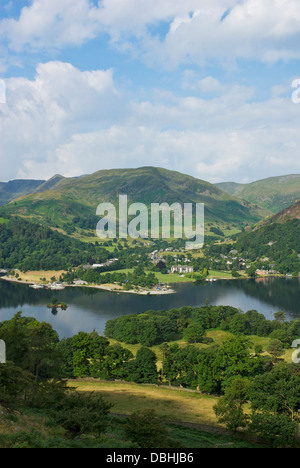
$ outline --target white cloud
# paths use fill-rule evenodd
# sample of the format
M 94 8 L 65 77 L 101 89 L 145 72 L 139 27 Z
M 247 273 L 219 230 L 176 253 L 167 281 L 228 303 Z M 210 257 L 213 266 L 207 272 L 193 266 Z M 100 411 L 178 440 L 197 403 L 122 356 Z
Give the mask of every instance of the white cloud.
M 153 97 L 144 100 L 132 99 L 117 91 L 112 70 L 81 71 L 68 63 L 55 61 L 38 65 L 35 79 L 11 78 L 6 80 L 7 94 L 7 104 L 0 106 L 1 131 L 0 170 L 2 180 L 19 177 L 32 178 L 48 178 L 58 173 L 68 176 L 76 176 L 106 168 L 138 167 L 144 165 L 155 165 L 177 170 L 214 182 L 225 180 L 243 181 L 300 171 L 298 152 L 300 144 L 300 106 L 292 103 L 291 97 L 282 97 L 283 88 L 273 92 L 269 100 L 258 102 L 253 101 L 254 89 L 234 83 L 223 85 L 211 76 L 199 80 L 196 75 L 189 76 L 190 95 L 183 97 L 157 90 Z M 192 91 L 193 85 L 209 93 L 215 90 L 215 94 L 204 99 L 194 95 Z
M 31 177 L 30 168 L 34 177 L 39 178 L 48 177 L 55 169 L 56 163 L 54 155 L 57 147 L 77 132 L 83 132 L 96 126 L 107 125 L 117 101 L 120 105 L 122 97 L 115 90 L 112 70 L 102 70 L 81 72 L 70 64 L 59 62 L 48 62 L 37 67 L 36 75 L 34 81 L 23 78 L 11 78 L 6 80 L 7 96 L 7 104 L 0 107 L 1 133 L 0 159 L 2 180 L 12 177 Z M 39 164 L 43 161 L 44 172 L 39 173 Z
M 300 4 L 298 0 L 244 0 L 233 2 L 229 14 L 221 21 L 225 11 L 223 2 L 214 2 L 214 4 L 201 2 L 201 6 L 189 17 L 177 17 L 173 20 L 169 32 L 164 39 L 157 44 L 150 38 L 145 43 L 145 48 L 149 48 L 145 53 L 149 61 L 164 64 L 170 67 L 174 67 L 181 63 L 191 63 L 204 64 L 208 61 L 215 59 L 225 63 L 239 58 L 258 60 L 264 62 L 275 62 L 280 59 L 287 60 L 294 58 L 300 58 L 300 51 L 297 45 L 300 37 Z M 152 48 L 152 53 L 148 51 Z
M 51 0 L 33 0 L 32 4 L 23 8 L 18 19 L 3 19 L 0 23 L 0 36 L 5 37 L 9 42 L 10 48 L 17 51 L 22 51 L 25 47 L 30 49 L 49 48 L 60 48 L 69 44 L 79 45 L 85 41 L 93 38 L 98 30 L 98 24 L 94 17 L 96 8 L 87 0 L 60 0 L 59 2 Z
M 45 48 L 49 49 L 81 44 L 104 32 L 110 35 L 113 43 L 122 50 L 128 51 L 133 50 L 151 65 L 158 64 L 168 67 L 173 67 L 184 62 L 202 64 L 212 59 L 216 59 L 225 62 L 240 58 L 248 58 L 268 62 L 300 58 L 299 42 L 300 36 L 300 0 L 209 0 L 163 0 L 102 0 L 98 5 L 90 0 L 32 0 L 32 4 L 22 9 L 18 19 L 4 19 L 0 21 L 0 37 L 7 40 L 11 49 L 17 51 Z M 149 27 L 159 26 L 162 22 L 170 26 L 166 36 L 160 39 Z

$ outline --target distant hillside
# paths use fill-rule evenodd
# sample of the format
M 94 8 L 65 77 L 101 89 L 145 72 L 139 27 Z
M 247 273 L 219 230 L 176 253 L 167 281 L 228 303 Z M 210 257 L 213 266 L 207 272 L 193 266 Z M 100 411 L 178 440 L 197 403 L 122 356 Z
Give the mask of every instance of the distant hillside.
M 256 226 L 252 227 L 253 230 L 256 230 L 268 224 L 279 223 L 286 223 L 287 221 L 300 220 L 300 200 L 299 200 L 291 206 L 274 215 L 263 220 L 259 222 Z
M 17 268 L 25 271 L 30 270 L 59 270 L 66 269 L 88 263 L 91 258 L 96 259 L 100 257 L 104 262 L 110 256 L 109 252 L 103 248 L 90 243 L 84 242 L 71 238 L 49 228 L 28 221 L 17 217 L 9 217 L 7 218 L 0 218 L 0 267 L 6 269 Z
M 242 256 L 256 262 L 258 267 L 265 269 L 269 269 L 278 271 L 284 274 L 289 273 L 300 274 L 300 200 L 290 207 L 275 215 L 259 223 L 248 232 L 244 232 L 238 235 L 235 247 Z M 265 257 L 265 263 L 260 262 Z
M 62 228 L 68 233 L 72 233 L 76 229 L 94 229 L 98 220 L 96 216 L 96 209 L 99 203 L 108 202 L 117 204 L 119 194 L 127 194 L 129 203 L 138 202 L 146 204 L 167 202 L 168 203 L 205 203 L 206 222 L 228 228 L 234 227 L 242 227 L 259 221 L 263 216 L 261 210 L 247 201 L 241 200 L 226 193 L 214 185 L 209 183 L 181 173 L 164 169 L 151 167 L 143 167 L 136 169 L 126 169 L 104 170 L 88 175 L 77 178 L 64 178 L 57 176 L 44 184 L 33 193 L 18 199 L 4 207 L 5 212 L 22 216 L 36 221 L 45 223 L 52 227 Z
M 34 192 L 41 192 L 55 189 L 64 179 L 64 177 L 60 175 L 56 175 L 47 181 L 43 181 L 43 183 L 38 186 Z
M 8 203 L 16 198 L 28 195 L 34 191 L 46 181 L 40 180 L 19 180 L 15 180 L 4 183 L 5 182 L 0 182 L 0 206 L 4 205 Z
M 275 215 L 267 221 L 270 222 L 284 222 L 288 220 L 291 220 L 296 219 L 300 220 L 300 201 L 299 199 L 296 203 L 284 210 Z
M 229 194 L 256 204 L 262 208 L 268 210 L 270 214 L 275 214 L 287 208 L 300 199 L 300 175 L 288 175 L 286 176 L 274 177 L 247 184 L 240 184 L 232 182 L 227 182 L 216 184 L 221 190 L 223 190 Z

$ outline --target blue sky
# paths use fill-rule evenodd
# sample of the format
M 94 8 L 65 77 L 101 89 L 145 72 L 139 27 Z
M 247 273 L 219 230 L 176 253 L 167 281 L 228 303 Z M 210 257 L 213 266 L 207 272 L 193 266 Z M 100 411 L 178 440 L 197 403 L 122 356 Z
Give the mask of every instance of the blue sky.
M 152 165 L 180 171 L 211 182 L 229 181 L 248 182 L 273 176 L 300 173 L 300 159 L 298 155 L 300 144 L 300 106 L 292 101 L 292 81 L 300 77 L 300 0 L 160 0 L 34 0 L 20 1 L 0 0 L 0 78 L 6 89 L 6 103 L 0 103 L 0 181 L 18 178 L 48 179 L 57 173 L 70 177 L 105 169 Z

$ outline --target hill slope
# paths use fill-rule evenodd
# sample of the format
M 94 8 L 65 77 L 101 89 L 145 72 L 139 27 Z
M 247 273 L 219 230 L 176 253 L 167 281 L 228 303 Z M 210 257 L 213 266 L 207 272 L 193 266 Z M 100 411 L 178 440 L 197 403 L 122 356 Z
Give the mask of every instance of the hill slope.
M 287 208 L 300 199 L 300 175 L 288 175 L 286 176 L 274 177 L 247 184 L 240 184 L 232 182 L 227 182 L 216 184 L 221 190 L 223 190 L 229 194 L 246 200 L 259 206 L 267 210 L 271 213 L 275 214 Z
M 279 222 L 285 222 L 289 220 L 300 220 L 300 201 L 299 199 L 296 203 L 280 212 L 269 219 L 267 221 L 268 223 Z
M 259 223 L 248 232 L 244 232 L 238 235 L 235 247 L 242 256 L 256 262 L 260 268 L 276 270 L 284 274 L 289 273 L 300 274 L 300 200 L 295 204 L 272 217 L 265 220 Z M 265 258 L 265 264 L 260 261 Z
M 111 255 L 105 249 L 91 244 L 74 239 L 52 230 L 44 226 L 29 222 L 17 217 L 9 217 L 5 219 L 0 218 L 0 268 L 11 269 L 17 268 L 25 271 L 32 270 L 59 270 L 66 269 L 88 263 L 89 259 L 101 257 L 103 262 Z
M 34 191 L 45 182 L 42 180 L 23 180 L 15 180 L 4 183 L 5 182 L 0 182 L 0 206 L 4 205 L 8 203 L 16 198 L 28 195 Z
M 39 222 L 43 222 L 52 227 L 62 228 L 69 233 L 74 232 L 75 228 L 88 229 L 94 229 L 99 218 L 96 217 L 96 209 L 99 203 L 110 202 L 117 206 L 119 194 L 127 194 L 129 203 L 137 202 L 144 203 L 149 207 L 151 203 L 205 203 L 206 222 L 210 222 L 220 225 L 224 224 L 239 227 L 254 223 L 263 218 L 261 210 L 247 201 L 241 200 L 226 193 L 214 185 L 204 181 L 177 172 L 159 168 L 149 167 L 143 167 L 136 169 L 126 169 L 104 170 L 78 178 L 63 178 L 59 175 L 51 185 L 51 180 L 42 186 L 45 190 L 36 192 L 16 200 L 4 208 L 5 212 L 26 217 Z

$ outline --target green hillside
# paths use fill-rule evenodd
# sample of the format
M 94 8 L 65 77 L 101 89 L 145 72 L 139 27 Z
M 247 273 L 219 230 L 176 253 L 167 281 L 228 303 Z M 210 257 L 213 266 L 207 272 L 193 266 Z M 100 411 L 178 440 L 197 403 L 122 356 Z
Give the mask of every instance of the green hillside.
M 25 271 L 32 270 L 60 270 L 88 263 L 89 259 L 101 257 L 102 261 L 106 261 L 110 256 L 109 252 L 105 249 L 86 242 L 80 242 L 79 240 L 71 238 L 49 228 L 25 220 L 17 217 L 12 217 L 8 218 L 0 218 L 0 264 L 1 268 L 10 269 L 21 269 Z
M 0 206 L 4 205 L 8 203 L 14 199 L 18 197 L 25 196 L 31 193 L 37 189 L 45 181 L 39 180 L 23 180 L 15 180 L 7 182 L 0 182 Z
M 297 277 L 300 271 L 300 238 L 299 234 L 300 230 L 300 200 L 290 207 L 273 216 L 259 223 L 250 230 L 242 233 L 237 236 L 237 240 L 235 247 L 241 255 L 257 262 L 257 267 L 270 270 L 274 269 L 283 274 L 293 273 Z M 264 257 L 265 261 L 261 261 Z
M 271 214 L 275 214 L 287 208 L 300 199 L 300 175 L 285 175 L 287 176 L 273 177 L 247 184 L 240 184 L 232 182 L 228 182 L 216 184 L 218 188 L 225 191 L 232 196 L 235 196 L 257 205 L 266 210 Z
M 118 196 L 122 194 L 127 195 L 129 204 L 135 202 L 145 203 L 149 208 L 151 203 L 204 203 L 206 223 L 210 223 L 224 229 L 242 228 L 247 225 L 252 224 L 263 218 L 266 213 L 247 201 L 241 200 L 226 193 L 210 183 L 177 172 L 159 168 L 149 167 L 144 167 L 136 169 L 126 169 L 104 170 L 78 178 L 64 178 L 57 176 L 49 181 L 40 188 L 44 191 L 39 191 L 13 201 L 3 208 L 6 213 L 25 217 L 35 221 L 45 223 L 52 227 L 61 228 L 69 234 L 83 230 L 94 230 L 97 222 L 96 209 L 99 203 L 105 202 L 118 203 Z

